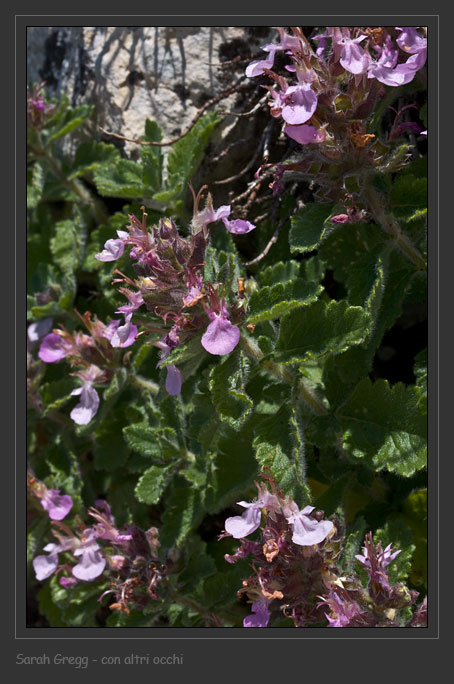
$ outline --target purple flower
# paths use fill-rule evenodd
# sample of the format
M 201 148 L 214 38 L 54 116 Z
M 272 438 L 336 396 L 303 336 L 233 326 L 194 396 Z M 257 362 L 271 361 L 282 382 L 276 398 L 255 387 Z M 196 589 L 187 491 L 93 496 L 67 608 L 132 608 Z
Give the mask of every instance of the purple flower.
M 134 343 L 138 330 L 137 326 L 133 325 L 128 321 L 122 326 L 120 326 L 121 321 L 117 320 L 114 320 L 109 323 L 102 336 L 110 341 L 112 347 L 119 348 L 126 348 L 130 346 Z
M 71 509 L 73 505 L 73 501 L 69 495 L 60 495 L 60 490 L 50 489 L 46 489 L 44 493 L 40 498 L 40 501 L 43 508 L 48 511 L 49 518 L 53 520 L 60 520 L 64 519 Z
M 48 552 L 48 555 L 41 555 L 37 556 L 32 560 L 36 578 L 39 581 L 43 581 L 52 575 L 58 567 L 59 559 L 58 553 L 62 550 L 59 546 L 53 543 L 49 543 L 44 547 L 44 551 Z
M 106 241 L 103 251 L 95 255 L 95 258 L 100 261 L 106 262 L 115 261 L 123 255 L 125 246 L 125 242 L 124 239 L 129 235 L 123 231 L 118 231 L 116 232 L 121 233 L 126 237 L 121 237 L 117 239 L 110 239 Z
M 201 343 L 205 350 L 214 355 L 222 355 L 230 353 L 235 348 L 239 341 L 240 335 L 240 330 L 229 321 L 227 309 L 224 305 L 220 314 L 210 311 L 209 314 L 210 322 L 204 334 L 201 339 Z
M 300 124 L 302 125 L 290 126 L 288 125 L 284 127 L 284 133 L 297 142 L 301 144 L 318 143 L 323 141 L 326 136 L 325 131 L 322 131 L 308 124 Z
M 364 40 L 366 36 L 361 36 L 352 40 L 350 37 L 344 36 L 339 42 L 342 47 L 341 51 L 340 62 L 344 69 L 354 74 L 364 74 L 367 70 L 371 62 L 371 57 L 366 53 L 364 49 L 360 47 L 358 43 Z
M 358 554 L 355 557 L 359 562 L 370 570 L 375 561 L 380 570 L 384 570 L 401 551 L 402 550 L 391 551 L 392 544 L 389 544 L 383 552 L 381 549 L 374 553 L 373 546 L 370 555 L 372 558 L 372 564 L 369 555 L 368 548 L 364 546 L 362 555 Z
M 41 360 L 47 363 L 53 363 L 62 360 L 67 354 L 64 343 L 60 335 L 54 333 L 50 333 L 44 337 L 39 350 L 38 355 Z
M 403 85 L 412 81 L 417 71 L 425 64 L 427 53 L 426 45 L 427 41 L 417 34 L 416 29 L 408 28 L 402 29 L 402 33 L 397 40 L 400 48 L 411 55 L 403 64 L 397 64 L 399 54 L 389 35 L 379 59 L 375 64 L 371 64 L 368 71 L 368 78 L 375 78 L 386 85 L 395 86 Z
M 74 556 L 81 556 L 79 563 L 72 568 L 72 574 L 78 579 L 86 581 L 92 581 L 101 575 L 106 565 L 106 560 L 99 551 L 99 546 L 95 540 L 95 532 L 92 530 L 85 530 L 84 534 L 85 538 L 80 547 L 74 550 Z
M 182 377 L 181 373 L 177 367 L 173 364 L 169 364 L 167 367 L 167 373 L 165 385 L 167 391 L 169 395 L 175 396 L 181 393 Z
M 64 575 L 60 577 L 59 583 L 62 587 L 67 589 L 73 586 L 77 583 L 77 579 L 74 577 L 68 577 Z
M 167 371 L 165 387 L 168 393 L 173 396 L 180 395 L 182 383 L 182 378 L 181 373 L 177 367 L 173 364 L 166 365 Z M 162 351 L 161 358 L 156 367 L 160 367 L 172 350 L 178 345 L 179 340 L 176 330 L 172 329 L 166 337 L 156 344 Z
M 53 319 L 49 317 L 33 323 L 29 325 L 27 331 L 28 341 L 32 344 L 40 340 L 49 333 L 52 327 Z
M 306 83 L 295 86 L 291 86 L 279 94 L 279 105 L 281 108 L 281 113 L 283 118 L 287 123 L 295 125 L 304 123 L 310 119 L 314 113 L 317 107 L 317 96 L 312 90 L 309 83 Z
M 226 228 L 230 233 L 237 234 L 244 234 L 248 233 L 256 228 L 256 226 L 248 221 L 240 219 L 235 219 L 230 221 L 226 218 L 222 218 L 223 222 Z
M 267 627 L 270 618 L 270 614 L 268 608 L 268 601 L 265 599 L 259 599 L 252 604 L 251 609 L 253 614 L 246 617 L 243 621 L 243 627 Z
M 270 69 L 273 67 L 275 56 L 276 50 L 283 49 L 279 46 L 270 44 L 262 47 L 262 50 L 269 52 L 268 58 L 261 60 L 256 60 L 250 63 L 247 67 L 245 71 L 246 76 L 250 77 L 254 77 L 264 73 L 264 69 Z
M 80 400 L 76 407 L 71 411 L 70 415 L 73 421 L 79 425 L 85 425 L 89 423 L 96 414 L 99 406 L 99 396 L 96 390 L 92 386 L 91 382 L 86 382 L 83 386 L 75 389 L 71 393 L 71 395 L 78 396 L 80 395 Z
M 325 614 L 325 616 L 329 623 L 329 627 L 347 627 L 351 621 L 359 616 L 360 612 L 358 604 L 350 599 L 349 598 L 347 592 L 343 598 L 332 589 L 329 593 L 327 598 L 320 596 L 319 598 L 329 606 L 331 610 L 331 615 Z
M 247 509 L 241 516 L 228 517 L 225 522 L 225 530 L 232 536 L 237 539 L 245 537 L 252 533 L 259 527 L 261 519 L 261 512 L 262 508 L 266 508 L 270 510 L 275 510 L 279 507 L 279 503 L 276 497 L 265 489 L 263 491 L 259 489 L 259 495 L 257 501 L 250 503 L 242 501 L 237 504 Z
M 303 546 L 308 546 L 320 543 L 327 537 L 334 528 L 333 522 L 326 520 L 318 521 L 308 516 L 314 510 L 314 506 L 307 506 L 300 511 L 291 513 L 287 519 L 293 531 L 292 541 L 297 544 Z
M 419 53 L 427 49 L 427 40 L 418 33 L 416 27 L 396 27 L 396 30 L 401 32 L 396 41 L 400 48 L 405 52 L 412 54 Z

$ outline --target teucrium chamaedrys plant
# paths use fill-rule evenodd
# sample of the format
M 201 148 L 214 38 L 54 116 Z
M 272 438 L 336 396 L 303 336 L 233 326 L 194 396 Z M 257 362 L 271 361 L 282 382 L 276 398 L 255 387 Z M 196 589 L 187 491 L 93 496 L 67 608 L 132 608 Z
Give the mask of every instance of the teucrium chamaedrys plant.
M 162 131 L 147 119 L 138 162 L 127 158 L 114 145 L 87 137 L 70 156 L 62 153 L 58 142 L 90 118 L 92 106 L 47 101 L 42 86 L 30 86 L 28 97 L 28 305 L 27 376 L 29 403 L 28 477 L 30 582 L 39 588 L 34 618 L 55 626 L 417 627 L 426 625 L 426 367 L 425 332 L 426 192 L 424 82 L 427 34 L 419 27 L 315 27 L 310 35 L 297 28 L 279 30 L 279 39 L 264 46 L 265 56 L 244 64 L 248 111 L 265 130 L 263 158 L 250 166 L 249 183 L 241 190 L 245 170 L 233 175 L 230 196 L 203 174 L 202 153 L 223 111 L 205 114 L 171 147 L 164 170 Z M 263 87 L 269 100 L 271 128 L 267 125 Z

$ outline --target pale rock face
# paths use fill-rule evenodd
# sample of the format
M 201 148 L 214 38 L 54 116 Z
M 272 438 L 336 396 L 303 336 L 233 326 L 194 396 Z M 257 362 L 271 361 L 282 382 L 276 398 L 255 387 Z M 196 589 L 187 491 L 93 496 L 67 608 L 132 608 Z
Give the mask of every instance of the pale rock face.
M 29 27 L 27 35 L 27 63 L 29 81 L 38 82 L 45 80 L 48 94 L 57 97 L 64 92 L 68 95 L 72 104 L 90 103 L 96 106 L 95 125 L 131 138 L 143 136 L 145 118 L 153 119 L 162 127 L 164 139 L 171 139 L 185 130 L 204 103 L 236 81 L 244 72 L 244 67 L 260 50 L 260 46 L 273 38 L 277 31 L 261 27 L 165 27 L 148 26 L 144 27 Z M 231 59 L 240 53 L 245 61 L 242 67 L 227 71 L 219 68 L 222 63 Z M 223 108 L 228 110 L 234 106 L 235 94 L 222 101 Z M 137 146 L 126 143 L 125 150 L 128 155 L 137 155 Z M 239 120 L 228 117 L 224 127 L 225 133 Z

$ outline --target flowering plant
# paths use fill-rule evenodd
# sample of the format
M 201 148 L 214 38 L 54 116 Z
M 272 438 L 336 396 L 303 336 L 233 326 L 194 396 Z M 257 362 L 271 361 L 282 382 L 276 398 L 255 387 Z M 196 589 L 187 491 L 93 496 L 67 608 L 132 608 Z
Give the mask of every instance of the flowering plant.
M 45 84 L 30 85 L 27 98 L 28 136 L 28 329 L 27 333 L 29 582 L 32 589 L 29 624 L 43 626 L 317 628 L 326 627 L 418 627 L 427 625 L 426 497 L 426 149 L 425 69 L 428 32 L 422 27 L 313 27 L 309 35 L 300 27 L 280 28 L 255 56 L 228 65 L 232 79 L 241 70 L 236 111 L 254 132 L 245 167 L 220 181 L 212 175 L 215 135 L 232 114 L 222 109 L 223 93 L 216 95 L 217 111 L 203 111 L 177 141 L 163 141 L 159 125 L 147 119 L 143 138 L 131 141 L 141 152 L 133 160 L 110 141 L 123 135 L 86 132 L 94 106 L 49 98 Z

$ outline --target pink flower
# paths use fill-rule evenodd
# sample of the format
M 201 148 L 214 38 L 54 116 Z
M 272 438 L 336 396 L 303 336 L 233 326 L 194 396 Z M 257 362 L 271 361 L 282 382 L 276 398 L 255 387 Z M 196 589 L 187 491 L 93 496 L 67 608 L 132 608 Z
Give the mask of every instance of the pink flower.
M 40 498 L 40 501 L 43 508 L 48 511 L 49 518 L 53 520 L 60 520 L 64 519 L 71 509 L 73 505 L 73 501 L 69 495 L 60 495 L 60 490 L 50 489 L 46 489 L 44 493 Z
M 65 344 L 60 335 L 53 333 L 51 333 L 45 336 L 39 348 L 38 356 L 41 360 L 47 363 L 52 363 L 57 362 L 65 358 L 68 350 L 65 348 Z
M 210 322 L 205 333 L 201 339 L 201 343 L 205 350 L 214 355 L 222 355 L 230 353 L 235 348 L 239 341 L 240 335 L 240 330 L 229 321 L 227 308 L 224 304 L 220 314 L 210 311 L 209 314 Z
M 268 599 L 262 598 L 252 603 L 251 609 L 253 614 L 246 617 L 243 621 L 243 627 L 267 627 L 270 618 L 270 614 L 268 608 Z
M 289 124 L 295 125 L 304 123 L 309 120 L 314 113 L 317 107 L 317 96 L 312 90 L 309 83 L 305 83 L 295 86 L 291 86 L 279 94 L 279 105 L 281 109 L 282 118 Z
M 288 125 L 284 127 L 284 133 L 297 142 L 301 144 L 318 143 L 323 141 L 326 136 L 325 132 L 318 129 L 308 124 L 301 124 L 303 125 L 290 126 Z
M 327 537 L 334 528 L 333 522 L 326 520 L 318 521 L 308 515 L 314 510 L 314 506 L 307 506 L 300 511 L 292 513 L 286 518 L 292 528 L 293 532 L 292 541 L 297 544 L 303 546 L 308 546 L 320 543 Z

